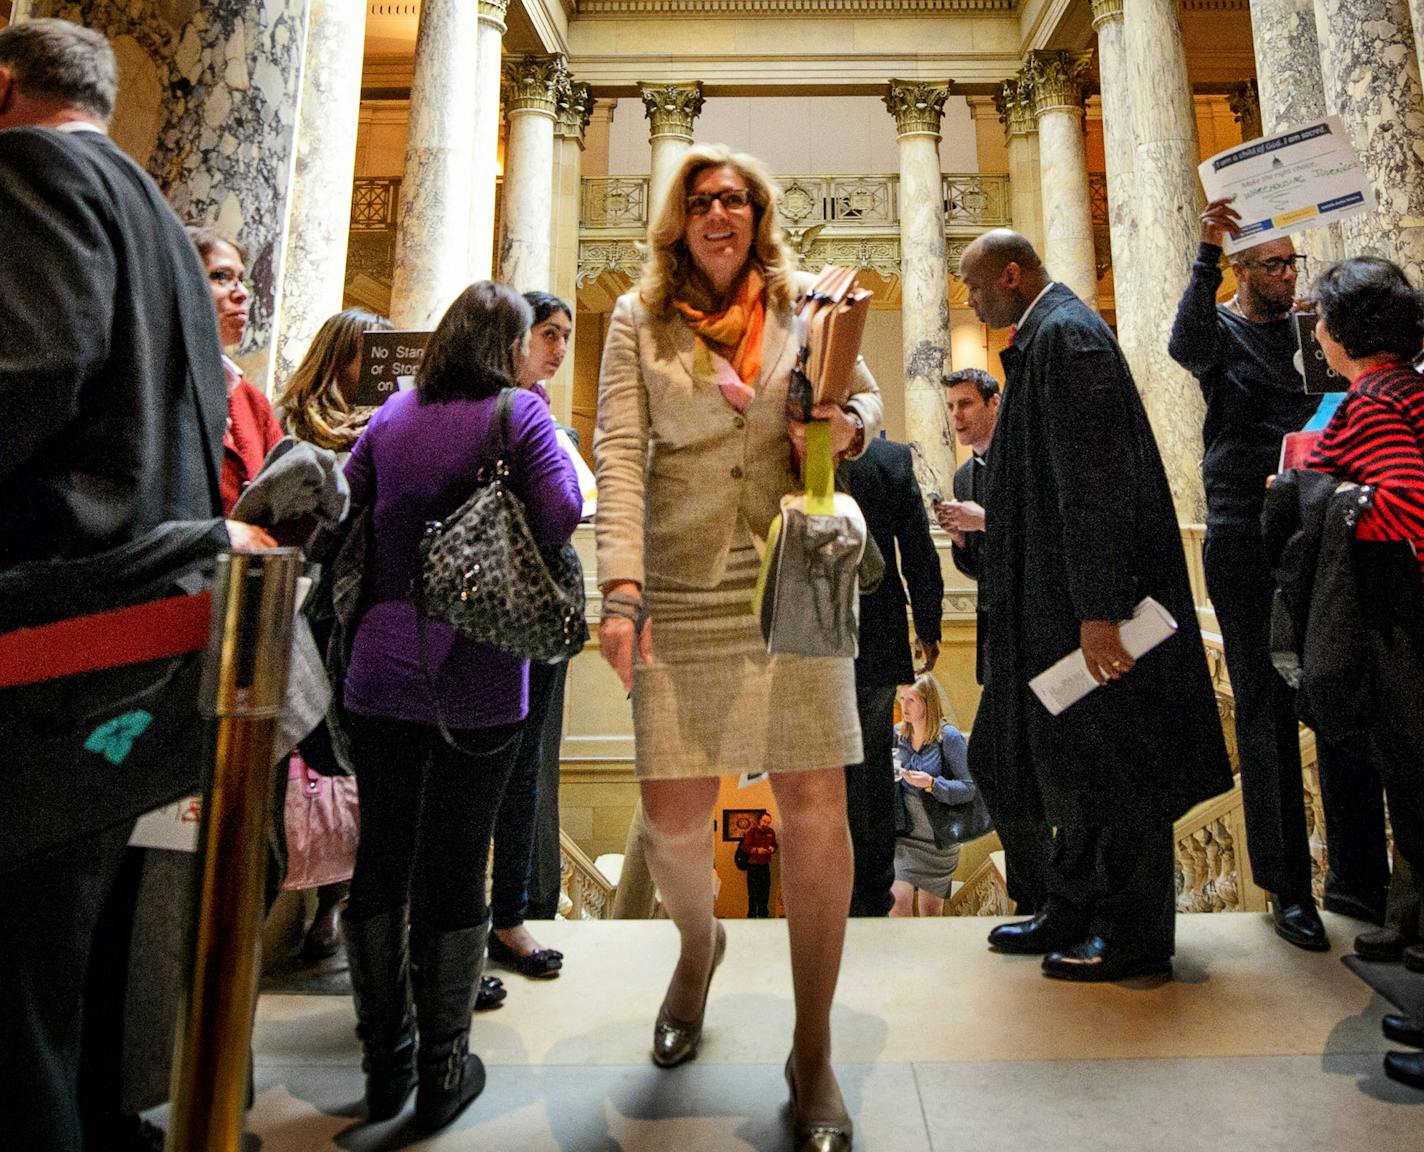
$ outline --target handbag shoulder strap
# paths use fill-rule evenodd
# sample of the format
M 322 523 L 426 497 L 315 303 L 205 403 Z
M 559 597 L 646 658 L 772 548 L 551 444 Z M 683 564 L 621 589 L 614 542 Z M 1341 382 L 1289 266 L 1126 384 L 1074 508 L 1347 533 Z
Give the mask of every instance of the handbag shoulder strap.
M 505 387 L 500 390 L 491 419 L 485 442 L 484 459 L 496 467 L 502 463 L 508 467 L 507 455 L 509 443 L 513 403 L 517 389 L 512 387 Z

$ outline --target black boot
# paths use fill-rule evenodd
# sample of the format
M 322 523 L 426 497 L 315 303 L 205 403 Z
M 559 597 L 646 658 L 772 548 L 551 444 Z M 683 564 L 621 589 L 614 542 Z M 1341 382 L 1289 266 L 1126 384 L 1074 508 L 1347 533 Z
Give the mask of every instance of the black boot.
M 405 906 L 357 922 L 342 918 L 357 1020 L 357 1035 L 362 1040 L 368 1120 L 384 1121 L 398 1115 L 415 1082 L 415 1024 L 411 1004 L 411 972 L 407 928 L 407 910 Z
M 471 928 L 431 934 L 413 932 L 412 971 L 420 1044 L 418 1059 L 419 1077 L 416 1105 L 416 1123 L 427 1131 L 446 1126 L 485 1088 L 485 1069 L 478 1056 L 468 1053 L 469 1030 L 478 986 L 483 967 L 490 924 L 488 916 L 482 924 Z

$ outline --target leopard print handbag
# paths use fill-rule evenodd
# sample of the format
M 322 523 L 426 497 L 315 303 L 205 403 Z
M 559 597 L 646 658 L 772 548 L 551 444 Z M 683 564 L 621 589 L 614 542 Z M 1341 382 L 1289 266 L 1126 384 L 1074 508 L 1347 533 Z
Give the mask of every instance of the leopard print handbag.
M 554 664 L 577 655 L 589 637 L 585 614 L 585 594 L 582 567 L 571 543 L 541 551 L 530 531 L 522 502 L 508 484 L 510 471 L 506 458 L 509 421 L 515 389 L 501 391 L 492 420 L 492 435 L 498 437 L 494 461 L 477 474 L 475 491 L 451 517 L 427 523 L 421 542 L 421 571 L 416 581 L 415 604 L 422 614 L 443 619 L 470 640 L 499 647 L 529 660 Z

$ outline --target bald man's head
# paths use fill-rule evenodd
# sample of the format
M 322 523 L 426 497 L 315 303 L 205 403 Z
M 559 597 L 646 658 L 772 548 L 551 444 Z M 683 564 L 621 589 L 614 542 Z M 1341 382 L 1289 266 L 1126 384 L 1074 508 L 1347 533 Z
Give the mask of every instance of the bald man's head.
M 961 259 L 959 276 L 969 289 L 969 302 L 981 321 L 991 328 L 1002 328 L 1016 323 L 1028 306 L 1050 281 L 1038 253 L 1025 237 L 1009 229 L 995 229 L 980 236 L 967 247 Z

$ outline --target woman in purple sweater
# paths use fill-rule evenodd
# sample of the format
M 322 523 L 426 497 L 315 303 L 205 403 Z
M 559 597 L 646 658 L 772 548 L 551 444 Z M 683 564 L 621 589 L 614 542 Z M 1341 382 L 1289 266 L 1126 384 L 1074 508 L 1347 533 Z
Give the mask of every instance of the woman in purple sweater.
M 419 1030 L 417 1121 L 425 1129 L 445 1125 L 482 1090 L 486 1076 L 478 1057 L 468 1053 L 468 1030 L 491 922 L 485 900 L 485 876 L 492 823 L 518 747 L 528 694 L 528 663 L 508 652 L 465 640 L 440 620 L 419 619 L 409 594 L 420 567 L 419 543 L 426 523 L 452 514 L 472 494 L 478 469 L 495 459 L 490 426 L 499 390 L 515 385 L 527 348 L 531 309 L 508 287 L 482 281 L 469 287 L 448 310 L 431 338 L 412 392 L 397 393 L 372 417 L 345 468 L 355 507 L 371 507 L 372 552 L 344 695 L 361 795 L 362 832 L 344 925 L 365 1070 L 368 1115 L 373 1122 L 397 1115 L 417 1078 L 416 1034 Z M 582 511 L 578 479 L 557 441 L 549 410 L 534 394 L 521 390 L 514 397 L 506 455 L 512 489 L 524 502 L 531 532 L 544 547 L 569 540 Z

